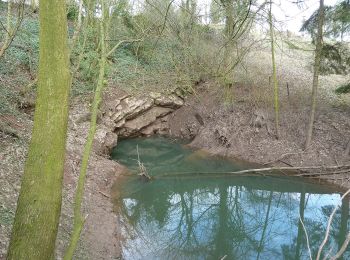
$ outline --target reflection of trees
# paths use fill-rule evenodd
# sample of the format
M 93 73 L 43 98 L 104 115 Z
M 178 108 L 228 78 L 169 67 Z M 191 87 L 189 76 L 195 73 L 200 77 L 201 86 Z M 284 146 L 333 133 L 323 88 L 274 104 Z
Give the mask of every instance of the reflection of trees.
M 312 256 L 316 256 L 321 242 L 324 239 L 326 228 L 325 226 L 334 207 L 334 205 L 321 206 L 322 219 L 305 218 L 305 211 L 307 204 L 305 198 L 305 192 L 302 192 L 300 197 L 299 210 L 299 214 L 306 227 L 308 234 Z M 328 257 L 334 255 L 341 247 L 344 242 L 348 232 L 349 210 L 349 197 L 347 197 L 342 200 L 341 208 L 336 214 L 333 219 L 330 237 L 323 253 L 322 260 L 328 253 Z M 283 253 L 285 259 L 304 259 L 308 258 L 305 234 L 300 221 L 298 219 L 298 230 L 297 235 L 293 241 L 293 243 L 289 245 L 283 245 Z M 338 259 L 347 259 L 345 257 Z M 296 255 L 292 255 L 294 251 Z
M 338 236 L 337 240 L 338 244 L 338 248 L 336 249 L 340 250 L 346 238 L 346 236 L 348 232 L 349 211 L 349 196 L 350 195 L 346 196 L 342 199 L 341 212 L 340 222 Z M 342 257 L 338 259 L 344 259 L 344 257 Z
M 134 237 L 144 237 L 146 242 L 135 243 L 138 247 L 140 243 L 146 244 L 144 249 L 152 258 L 152 250 L 156 251 L 155 255 L 160 256 L 165 259 L 188 259 L 199 258 L 220 259 L 226 255 L 226 259 L 264 259 L 276 256 L 281 257 L 282 252 L 278 250 L 282 246 L 283 255 L 285 259 L 304 259 L 307 253 L 304 232 L 299 221 L 300 215 L 309 233 L 312 251 L 316 252 L 324 233 L 324 222 L 317 219 L 306 218 L 304 211 L 307 211 L 307 195 L 304 189 L 300 187 L 300 200 L 296 199 L 296 193 L 282 193 L 264 189 L 263 182 L 260 190 L 237 185 L 233 182 L 194 179 L 178 180 L 160 179 L 148 183 L 140 184 L 137 179 L 122 185 L 130 187 L 137 186 L 131 193 L 124 193 L 117 204 L 123 218 L 128 221 L 133 230 Z M 348 215 L 344 213 L 335 220 L 341 226 L 340 230 L 346 229 Z M 334 241 L 343 241 L 345 237 L 344 233 L 337 232 Z M 125 245 L 132 249 L 133 243 L 125 233 Z M 285 239 L 291 236 L 291 243 L 277 241 L 276 236 Z M 296 220 L 288 227 L 286 221 L 286 217 Z M 327 216 L 329 209 L 323 206 L 322 211 Z M 124 199 L 129 199 L 134 203 L 126 203 Z M 282 228 L 273 228 L 278 225 Z
M 269 218 L 270 211 L 271 205 L 273 194 L 272 190 L 270 193 L 269 200 L 267 208 L 266 216 L 261 237 L 258 248 L 257 260 L 260 258 L 260 254 L 263 248 L 263 246 L 265 235 L 266 230 Z
M 300 218 L 298 222 L 298 230 L 296 242 L 295 259 L 298 260 L 300 259 L 301 255 L 301 249 L 302 241 L 304 234 L 304 232 L 302 224 L 305 220 L 304 219 L 305 201 L 305 191 L 303 191 L 300 196 L 299 211 L 299 216 Z

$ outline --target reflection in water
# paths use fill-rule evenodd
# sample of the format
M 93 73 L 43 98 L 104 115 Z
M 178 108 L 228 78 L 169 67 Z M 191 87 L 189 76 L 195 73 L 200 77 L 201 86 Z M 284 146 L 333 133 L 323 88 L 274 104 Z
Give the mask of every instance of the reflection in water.
M 325 187 L 290 177 L 236 176 L 215 177 L 211 175 L 190 174 L 178 176 L 170 173 L 189 172 L 217 172 L 232 171 L 244 168 L 244 165 L 208 155 L 202 152 L 194 152 L 177 143 L 161 138 L 137 139 L 121 141 L 112 157 L 127 166 L 135 174 L 118 181 L 115 188 L 118 192 L 116 203 L 120 219 L 123 224 L 123 258 L 128 259 L 309 259 L 305 236 L 299 217 L 303 222 L 307 230 L 312 253 L 314 257 L 323 238 L 328 218 L 335 205 L 341 204 L 333 222 L 329 240 L 324 252 L 334 255 L 341 246 L 348 232 L 349 212 L 349 198 L 340 201 L 340 195 Z M 149 182 L 143 182 L 137 177 L 136 146 L 137 144 L 141 159 L 150 174 L 156 178 Z M 349 259 L 350 255 L 348 250 L 343 259 Z

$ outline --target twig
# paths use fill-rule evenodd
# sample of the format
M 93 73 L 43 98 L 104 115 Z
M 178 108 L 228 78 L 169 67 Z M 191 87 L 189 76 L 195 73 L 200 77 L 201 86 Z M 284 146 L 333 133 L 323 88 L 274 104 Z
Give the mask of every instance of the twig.
M 110 196 L 105 193 L 101 191 L 98 191 L 99 193 L 108 198 L 112 198 Z
M 263 164 L 264 165 L 265 165 L 269 164 L 274 163 L 281 160 L 282 159 L 287 156 L 294 155 L 296 155 L 301 154 L 306 152 L 304 151 L 300 152 L 288 153 L 283 154 L 278 158 L 277 159 Z

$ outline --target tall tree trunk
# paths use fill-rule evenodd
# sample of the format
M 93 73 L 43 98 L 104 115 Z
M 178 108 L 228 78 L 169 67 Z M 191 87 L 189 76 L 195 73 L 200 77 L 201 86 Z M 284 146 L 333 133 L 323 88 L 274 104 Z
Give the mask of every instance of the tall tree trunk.
M 91 118 L 89 131 L 86 143 L 84 148 L 81 166 L 79 176 L 78 184 L 75 196 L 74 205 L 74 216 L 73 231 L 71 235 L 71 240 L 64 257 L 65 260 L 70 260 L 72 259 L 79 240 L 82 229 L 84 224 L 85 218 L 81 209 L 83 198 L 85 182 L 87 171 L 87 169 L 93 142 L 97 126 L 97 117 L 103 89 L 104 85 L 105 70 L 106 58 L 107 58 L 105 42 L 105 26 L 107 10 L 104 1 L 101 2 L 102 8 L 102 18 L 100 22 L 100 43 L 101 47 L 99 75 L 94 97 L 92 108 L 92 114 Z
M 65 1 L 55 0 L 41 0 L 40 5 L 40 44 L 39 67 L 39 78 L 33 130 L 28 156 L 25 166 L 12 234 L 7 259 L 34 259 L 53 259 L 58 226 L 61 209 L 62 185 L 64 166 L 66 137 L 67 129 L 70 82 L 67 35 L 66 5 Z
M 275 119 L 276 137 L 279 138 L 279 90 L 276 72 L 275 52 L 274 30 L 273 26 L 272 15 L 272 2 L 270 2 L 269 15 L 270 36 L 271 40 L 271 52 L 273 76 L 274 92 L 274 101 Z
M 323 35 L 324 13 L 324 0 L 320 0 L 320 4 L 318 18 L 318 26 L 316 42 L 315 58 L 314 69 L 313 81 L 312 90 L 312 94 L 311 99 L 312 99 L 310 115 L 306 138 L 305 149 L 308 149 L 311 143 L 313 133 L 313 129 L 314 123 L 317 97 L 318 87 L 319 70 L 320 66 L 321 54 L 323 43 Z

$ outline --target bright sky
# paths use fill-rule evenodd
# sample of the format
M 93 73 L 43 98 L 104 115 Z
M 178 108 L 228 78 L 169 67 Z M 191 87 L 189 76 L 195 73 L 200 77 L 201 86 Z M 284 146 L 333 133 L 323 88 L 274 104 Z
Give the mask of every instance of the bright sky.
M 296 4 L 291 3 L 297 1 L 293 0 L 275 0 L 275 6 L 273 6 L 273 12 L 276 19 L 284 24 L 282 28 L 284 31 L 287 30 L 297 33 L 300 29 L 302 25 L 303 20 L 309 18 L 314 11 L 318 9 L 319 5 L 319 0 L 305 0 L 305 4 L 303 4 L 300 9 Z M 339 0 L 324 0 L 324 4 L 331 6 L 336 4 Z
M 319 5 L 319 0 L 304 0 L 304 4 L 299 7 L 294 3 L 298 0 L 274 0 L 273 13 L 276 19 L 280 24 L 276 26 L 284 31 L 288 30 L 293 32 L 298 33 L 301 27 L 303 20 L 309 18 L 314 11 L 318 9 Z M 209 9 L 211 0 L 198 0 L 198 6 L 200 10 L 200 14 L 204 15 L 209 14 Z M 340 0 L 324 0 L 324 4 L 332 6 L 336 4 Z M 264 0 L 258 0 L 258 2 L 263 3 Z

